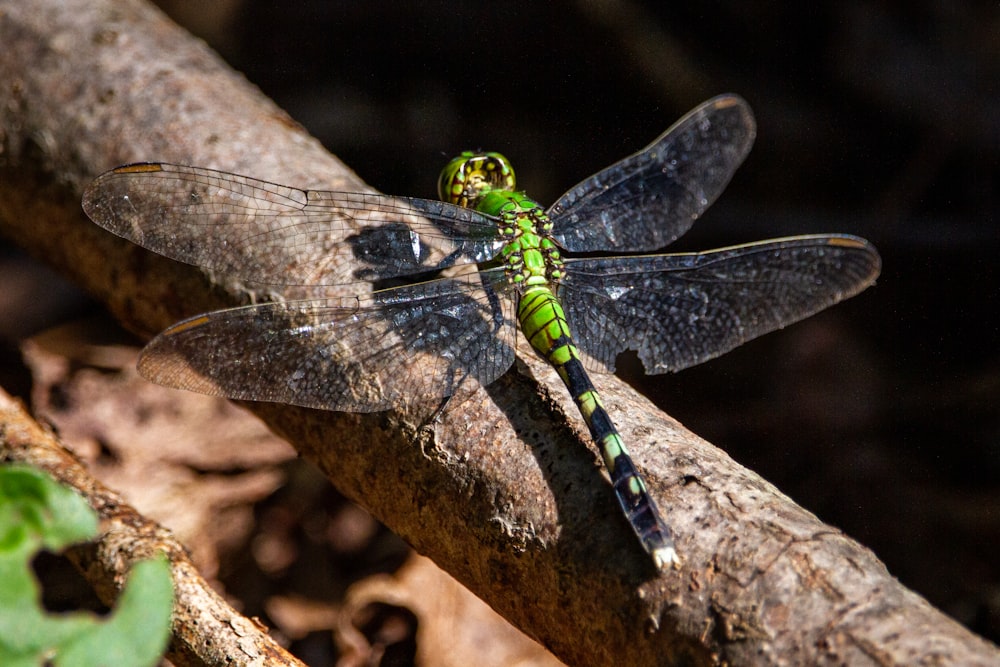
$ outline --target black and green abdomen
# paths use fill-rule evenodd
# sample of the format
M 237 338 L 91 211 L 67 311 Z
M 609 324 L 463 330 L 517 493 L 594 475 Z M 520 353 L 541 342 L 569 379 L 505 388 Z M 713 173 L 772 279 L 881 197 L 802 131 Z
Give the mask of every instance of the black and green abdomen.
M 547 285 L 528 286 L 522 295 L 518 307 L 518 319 L 523 332 L 535 350 L 555 368 L 566 385 L 600 450 L 602 458 L 609 472 L 614 490 L 622 509 L 647 552 L 651 554 L 657 566 L 661 568 L 678 563 L 671 533 L 637 471 L 580 358 L 561 305 Z

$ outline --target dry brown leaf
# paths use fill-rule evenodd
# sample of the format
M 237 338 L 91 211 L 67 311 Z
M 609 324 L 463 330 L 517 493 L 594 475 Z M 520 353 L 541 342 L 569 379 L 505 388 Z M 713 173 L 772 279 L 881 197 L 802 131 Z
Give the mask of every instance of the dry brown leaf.
M 76 322 L 41 333 L 22 344 L 23 356 L 34 377 L 32 400 L 35 415 L 56 427 L 63 439 L 101 481 L 123 494 L 139 511 L 171 528 L 191 550 L 195 562 L 208 579 L 216 575 L 221 550 L 244 541 L 252 526 L 252 504 L 273 492 L 284 480 L 278 465 L 296 456 L 294 450 L 249 413 L 225 400 L 166 389 L 143 380 L 134 370 L 138 347 L 111 341 L 110 328 L 94 322 Z
M 414 554 L 395 574 L 371 576 L 349 588 L 336 633 L 337 642 L 341 652 L 340 667 L 375 664 L 389 639 L 399 639 L 393 636 L 407 612 L 413 616 L 416 648 L 415 664 L 441 667 L 534 665 L 554 666 L 563 664 L 538 644 L 515 628 L 453 578 L 424 557 Z M 370 628 L 372 617 L 379 614 L 389 621 L 377 630 Z M 400 612 L 394 616 L 385 608 L 396 608 Z

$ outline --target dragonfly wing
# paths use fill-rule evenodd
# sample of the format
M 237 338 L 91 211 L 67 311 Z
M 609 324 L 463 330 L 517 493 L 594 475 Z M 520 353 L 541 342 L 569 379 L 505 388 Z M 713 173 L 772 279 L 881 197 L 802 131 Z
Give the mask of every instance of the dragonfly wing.
M 643 150 L 622 160 L 585 180 L 564 194 L 548 211 L 553 221 L 554 237 L 565 248 L 572 251 L 653 251 L 668 245 L 686 232 L 697 218 L 715 201 L 751 148 L 756 133 L 754 117 L 747 103 L 737 96 L 727 95 L 709 100 L 689 113 Z
M 485 261 L 493 257 L 501 246 L 495 221 L 475 211 L 435 201 L 358 192 L 307 191 L 208 169 L 166 164 L 139 164 L 116 168 L 98 177 L 84 192 L 83 209 L 100 226 L 139 245 L 170 258 L 262 284 L 283 285 L 330 285 L 421 273 L 456 264 Z
M 772 240 L 700 253 L 568 260 L 559 296 L 588 367 L 599 372 L 613 372 L 618 353 L 635 349 L 648 374 L 676 371 L 712 359 L 756 337 L 797 321 L 858 293 L 873 283 L 880 270 L 880 259 L 873 246 L 863 239 L 845 235 L 816 235 Z
M 516 326 L 509 313 L 497 308 L 490 281 L 495 276 L 488 271 L 380 291 L 363 297 L 276 302 L 212 312 L 178 323 L 157 336 L 143 351 L 138 365 L 142 376 L 166 386 L 237 399 L 276 402 L 337 411 L 370 412 L 466 392 L 493 381 L 513 363 Z M 504 298 L 498 301 L 510 305 L 512 299 Z

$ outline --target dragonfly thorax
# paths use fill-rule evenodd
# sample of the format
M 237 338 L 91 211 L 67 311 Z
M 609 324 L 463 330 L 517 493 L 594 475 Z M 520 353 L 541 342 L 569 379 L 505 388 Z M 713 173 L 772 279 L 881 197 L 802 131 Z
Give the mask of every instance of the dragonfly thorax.
M 488 193 L 494 190 L 512 191 L 515 186 L 515 178 L 513 169 L 509 160 L 499 153 L 494 152 L 480 153 L 466 151 L 449 162 L 441 172 L 438 184 L 438 192 L 441 200 L 469 208 L 477 208 L 479 200 Z
M 562 278 L 563 265 L 559 248 L 551 237 L 551 222 L 545 211 L 535 202 L 522 193 L 503 191 L 493 191 L 484 196 L 477 209 L 498 218 L 501 233 L 508 241 L 501 252 L 501 256 L 505 261 L 509 277 L 513 282 L 525 285 L 549 284 Z

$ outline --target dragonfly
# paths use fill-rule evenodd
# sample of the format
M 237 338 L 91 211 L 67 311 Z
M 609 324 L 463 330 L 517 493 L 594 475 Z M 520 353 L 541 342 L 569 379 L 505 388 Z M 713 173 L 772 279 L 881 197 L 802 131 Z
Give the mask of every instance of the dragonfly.
M 555 368 L 573 398 L 599 450 L 623 514 L 657 570 L 681 566 L 673 534 L 595 388 L 590 373 L 613 373 L 619 353 L 634 351 L 649 374 L 675 371 L 709 360 L 749 340 L 799 320 L 866 289 L 880 273 L 880 255 L 867 240 L 846 234 L 792 236 L 702 252 L 656 253 L 685 233 L 720 194 L 751 148 L 757 130 L 749 105 L 737 95 L 722 95 L 697 106 L 644 149 L 583 180 L 546 209 L 516 189 L 512 164 L 499 153 L 462 153 L 441 171 L 438 201 L 373 193 L 305 190 L 205 168 L 159 163 L 125 165 L 99 176 L 85 191 L 82 208 L 102 228 L 166 257 L 299 295 L 195 316 L 166 329 L 145 347 L 137 365 L 142 376 L 167 386 L 236 399 L 277 402 L 335 411 L 371 412 L 468 393 L 495 380 L 513 365 L 518 327 L 536 352 Z

